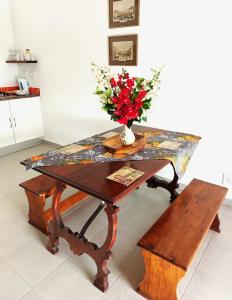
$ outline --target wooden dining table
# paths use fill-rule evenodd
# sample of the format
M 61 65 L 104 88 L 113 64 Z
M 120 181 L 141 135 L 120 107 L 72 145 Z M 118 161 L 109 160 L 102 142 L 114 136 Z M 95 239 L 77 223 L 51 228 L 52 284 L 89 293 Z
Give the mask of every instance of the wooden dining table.
M 33 169 L 56 180 L 56 190 L 52 202 L 52 211 L 53 217 L 49 227 L 49 239 L 47 248 L 52 254 L 56 254 L 59 250 L 59 237 L 64 238 L 69 244 L 70 248 L 75 255 L 87 254 L 96 262 L 97 270 L 94 285 L 105 293 L 109 286 L 108 277 L 109 273 L 108 266 L 108 262 L 112 255 L 112 248 L 116 240 L 117 234 L 117 217 L 120 209 L 117 206 L 117 202 L 121 201 L 124 197 L 138 188 L 145 182 L 149 188 L 154 188 L 161 187 L 167 189 L 170 193 L 170 200 L 173 201 L 177 197 L 178 179 L 179 179 L 172 162 L 167 159 L 154 159 L 150 160 L 125 161 L 109 162 L 97 162 L 89 164 L 78 164 L 55 166 L 38 166 Z M 86 217 L 86 222 L 80 232 L 74 232 L 64 224 L 59 209 L 62 194 L 67 185 L 91 195 L 99 200 L 99 205 L 91 216 Z M 104 209 L 108 222 L 108 231 L 106 239 L 101 247 L 92 242 L 86 239 L 85 234 L 87 230 L 102 209 Z M 119 183 L 106 178 L 115 172 L 125 166 L 144 172 L 142 176 L 128 186 Z M 155 175 L 167 165 L 171 165 L 173 169 L 173 179 L 169 182 L 158 179 Z M 142 132 L 155 130 L 155 129 L 143 126 L 135 126 L 134 129 Z M 113 131 L 120 132 L 121 128 L 112 129 Z M 74 213 L 78 213 L 78 210 Z M 20 163 L 25 164 L 25 162 Z

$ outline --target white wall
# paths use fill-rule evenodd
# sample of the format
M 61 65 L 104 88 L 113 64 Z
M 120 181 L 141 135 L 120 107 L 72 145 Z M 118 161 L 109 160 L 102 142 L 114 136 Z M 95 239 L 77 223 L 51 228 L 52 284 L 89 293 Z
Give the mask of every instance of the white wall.
M 166 63 L 162 78 L 162 85 L 160 95 L 155 101 L 149 116 L 148 124 L 156 127 L 198 134 L 203 138 L 197 149 L 184 178 L 182 182 L 188 182 L 193 176 L 221 184 L 222 172 L 227 171 L 232 172 L 232 165 L 230 129 L 230 110 L 229 106 L 232 99 L 231 82 L 232 59 L 231 36 L 232 20 L 230 14 L 230 0 L 161 1 L 141 0 L 141 11 L 140 26 L 132 28 L 108 29 L 108 0 L 89 1 L 79 0 L 40 1 L 34 0 L 11 0 L 16 45 L 20 48 L 30 47 L 38 56 L 39 60 L 37 76 L 42 95 L 46 139 L 58 143 L 65 144 L 109 128 L 116 126 L 100 108 L 97 97 L 93 95 L 95 85 L 90 69 L 90 63 L 107 64 L 108 59 L 107 46 L 107 35 L 134 33 L 139 33 L 139 55 L 138 68 L 128 68 L 133 74 L 149 76 L 151 66 Z
M 9 1 L 7 0 L 0 0 L 0 87 L 15 85 L 15 77 L 17 73 L 18 70 L 16 65 L 12 64 L 6 64 L 6 61 L 8 57 L 8 49 L 12 47 L 14 47 L 14 42 L 12 26 L 10 10 Z

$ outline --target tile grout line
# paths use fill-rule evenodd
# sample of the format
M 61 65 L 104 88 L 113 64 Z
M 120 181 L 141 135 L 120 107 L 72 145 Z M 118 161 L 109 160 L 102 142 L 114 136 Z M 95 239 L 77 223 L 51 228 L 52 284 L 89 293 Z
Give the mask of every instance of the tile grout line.
M 116 284 L 123 274 L 123 271 L 121 271 L 118 276 L 106 292 L 107 293 L 104 293 L 102 297 L 101 296 L 100 300 L 107 296 L 108 293 L 115 284 Z M 132 256 L 124 267 L 125 267 L 136 257 L 137 253 L 134 253 L 134 255 L 132 255 Z M 134 251 L 136 252 L 136 250 Z
M 54 271 L 60 267 L 70 259 L 71 259 L 72 255 L 71 255 L 65 259 L 62 263 L 48 273 L 44 278 L 39 281 L 36 285 L 32 286 L 32 290 L 33 290 L 41 284 L 43 280 L 44 281 L 49 275 L 50 277 L 50 274 L 54 272 Z M 39 296 L 41 295 L 37 293 Z M 23 296 L 24 297 L 26 294 Z
M 195 273 L 196 272 L 199 265 L 209 245 L 209 244 L 213 237 L 215 233 L 214 231 L 206 246 L 196 266 L 195 267 L 194 271 L 184 291 L 181 297 L 182 300 L 184 296 L 185 295 L 189 285 L 190 285 L 191 282 Z

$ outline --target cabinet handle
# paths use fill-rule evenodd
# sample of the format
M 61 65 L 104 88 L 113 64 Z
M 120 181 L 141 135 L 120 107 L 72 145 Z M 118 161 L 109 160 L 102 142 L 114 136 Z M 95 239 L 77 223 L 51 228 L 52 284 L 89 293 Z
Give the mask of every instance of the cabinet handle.
M 13 127 L 12 120 L 13 119 L 9 118 L 10 126 L 11 129 Z
M 13 117 L 14 123 L 15 128 L 17 126 L 16 122 L 15 117 Z

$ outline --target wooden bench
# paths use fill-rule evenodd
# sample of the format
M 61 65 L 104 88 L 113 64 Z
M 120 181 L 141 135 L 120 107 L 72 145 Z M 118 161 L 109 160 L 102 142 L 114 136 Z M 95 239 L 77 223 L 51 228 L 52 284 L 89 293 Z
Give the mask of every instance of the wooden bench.
M 48 224 L 52 219 L 52 212 L 51 208 L 45 210 L 46 199 L 51 196 L 53 196 L 56 189 L 56 181 L 49 177 L 44 175 L 41 175 L 24 182 L 18 185 L 24 189 L 29 203 L 29 220 L 28 222 L 39 230 L 48 235 Z M 63 200 L 60 205 L 60 212 L 64 212 L 83 200 L 88 198 L 88 194 L 83 192 L 79 191 L 71 196 Z
M 144 259 L 146 269 L 144 278 L 139 285 L 138 292 L 147 299 L 162 300 L 177 300 L 176 290 L 179 281 L 185 274 L 196 252 L 209 229 L 220 232 L 220 222 L 218 216 L 218 210 L 227 192 L 226 188 L 205 182 L 200 180 L 194 179 L 177 198 L 173 204 L 167 209 L 144 236 L 140 240 L 138 244 L 142 249 L 142 255 Z

